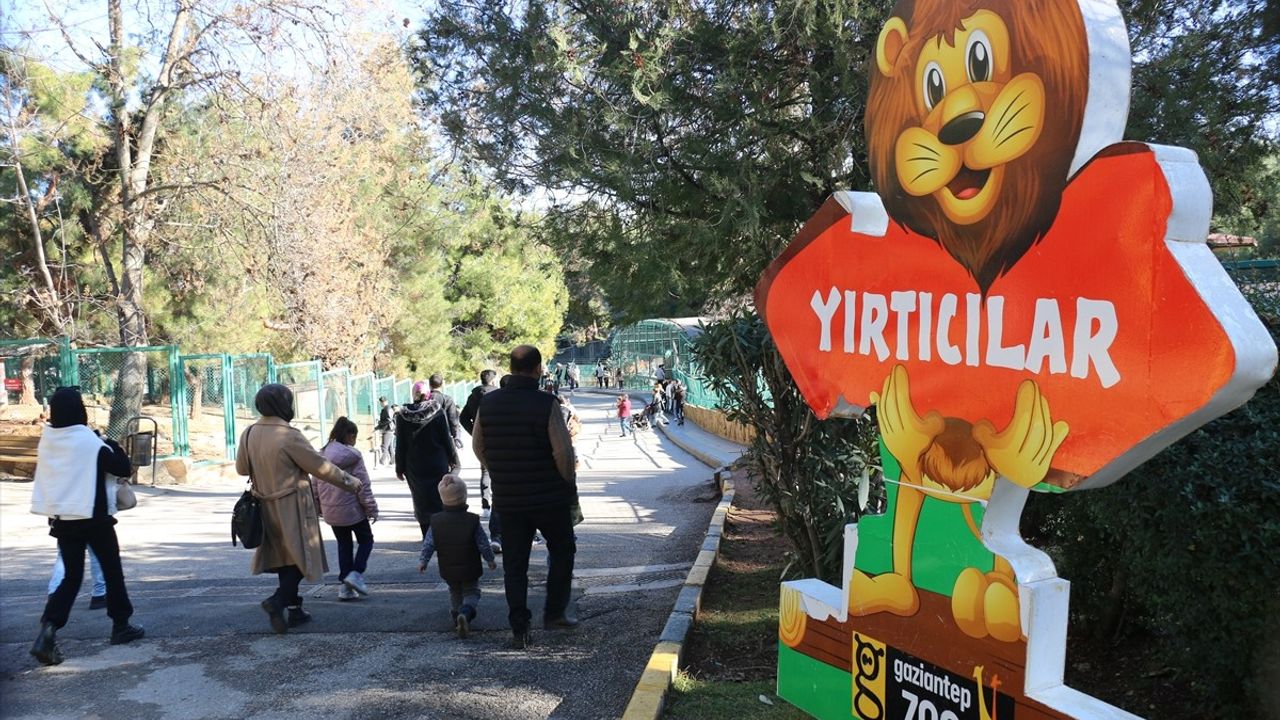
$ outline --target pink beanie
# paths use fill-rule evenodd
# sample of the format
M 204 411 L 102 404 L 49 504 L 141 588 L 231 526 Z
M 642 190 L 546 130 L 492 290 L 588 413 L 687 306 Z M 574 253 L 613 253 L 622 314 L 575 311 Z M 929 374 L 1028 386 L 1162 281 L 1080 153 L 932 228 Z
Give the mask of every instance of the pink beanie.
M 428 382 L 419 380 L 415 382 L 412 387 L 412 399 L 416 400 L 420 396 L 425 396 L 429 394 L 428 387 Z

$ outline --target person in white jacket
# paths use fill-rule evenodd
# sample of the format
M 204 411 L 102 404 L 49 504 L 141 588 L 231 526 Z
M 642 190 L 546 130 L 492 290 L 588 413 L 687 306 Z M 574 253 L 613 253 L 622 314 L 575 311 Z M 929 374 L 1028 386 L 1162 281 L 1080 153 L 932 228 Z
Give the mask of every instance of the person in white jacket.
M 116 442 L 101 437 L 87 425 L 87 414 L 78 388 L 59 388 L 49 397 L 50 421 L 43 429 L 37 449 L 37 463 L 32 492 L 32 513 L 49 516 L 50 533 L 56 540 L 67 571 L 56 590 L 49 596 L 41 620 L 41 629 L 29 652 L 44 665 L 62 663 L 63 657 L 56 643 L 56 632 L 66 624 L 83 579 L 86 547 L 92 548 L 100 562 L 106 583 L 107 613 L 114 623 L 110 638 L 112 644 L 128 643 L 144 637 L 144 629 L 129 623 L 133 610 L 125 585 L 115 526 L 114 488 L 107 488 L 106 475 L 129 476 L 132 470 L 129 457 Z

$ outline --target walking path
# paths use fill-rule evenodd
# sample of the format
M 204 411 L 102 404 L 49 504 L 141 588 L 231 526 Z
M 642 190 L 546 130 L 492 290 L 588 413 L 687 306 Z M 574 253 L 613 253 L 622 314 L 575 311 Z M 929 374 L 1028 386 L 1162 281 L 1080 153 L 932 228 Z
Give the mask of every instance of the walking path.
M 574 589 L 582 625 L 574 631 L 534 631 L 534 647 L 522 652 L 510 648 L 500 568 L 482 578 L 483 597 L 471 639 L 457 640 L 449 620 L 447 592 L 433 563 L 424 576 L 416 572 L 419 539 L 407 488 L 385 468 L 373 473 L 382 518 L 374 527 L 376 543 L 367 573 L 372 595 L 359 602 L 337 603 L 335 544 L 327 527 L 323 531 L 332 569 L 322 584 L 303 584 L 303 594 L 315 620 L 283 637 L 273 635 L 257 603 L 274 588 L 274 576 L 249 576 L 250 551 L 230 546 L 229 513 L 242 486 L 227 483 L 140 489 L 140 507 L 121 515 L 117 528 L 136 621 L 146 627 L 148 638 L 127 646 L 109 646 L 106 612 L 87 610 L 88 576 L 68 626 L 58 634 L 67 662 L 42 668 L 26 652 L 36 631 L 55 550 L 43 518 L 28 513 L 30 484 L 0 482 L 0 717 L 104 717 L 177 720 L 189 718 L 287 718 L 319 714 L 327 718 L 609 718 L 621 715 L 702 541 L 716 499 L 708 467 L 652 431 L 623 439 L 609 416 L 613 397 L 580 392 L 575 401 L 585 425 L 577 444 L 581 462 L 579 486 L 585 520 L 579 527 Z M 535 547 L 530 574 L 531 605 L 537 615 L 545 573 L 545 550 Z M 467 448 L 465 476 L 478 511 L 478 469 Z

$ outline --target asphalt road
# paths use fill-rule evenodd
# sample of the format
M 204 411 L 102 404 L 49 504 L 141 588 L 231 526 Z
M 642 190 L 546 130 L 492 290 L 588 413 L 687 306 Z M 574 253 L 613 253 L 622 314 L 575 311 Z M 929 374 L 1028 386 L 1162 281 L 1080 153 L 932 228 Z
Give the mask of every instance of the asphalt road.
M 140 507 L 121 515 L 117 528 L 136 622 L 146 627 L 148 637 L 131 645 L 109 646 L 110 622 L 103 610 L 88 611 L 88 573 L 70 623 L 58 634 L 66 662 L 46 669 L 26 653 L 37 629 L 55 549 L 42 517 L 28 514 L 30 484 L 0 482 L 0 716 L 13 718 L 104 717 L 177 720 L 189 718 L 385 718 L 612 718 L 621 714 L 665 621 L 686 571 L 697 553 L 714 505 L 709 469 L 655 433 L 623 439 L 608 419 L 613 397 L 580 393 L 574 401 L 585 422 L 577 444 L 581 465 L 578 483 L 586 522 L 579 526 L 574 593 L 582 625 L 572 631 L 535 631 L 531 649 L 512 650 L 502 590 L 502 567 L 482 578 L 483 597 L 470 639 L 458 640 L 449 621 L 448 594 L 433 564 L 423 576 L 416 571 L 419 539 L 407 488 L 386 469 L 375 471 L 374 488 L 381 510 L 368 572 L 371 596 L 358 602 L 337 603 L 336 547 L 328 528 L 322 526 L 331 569 L 323 584 L 304 583 L 303 594 L 314 621 L 281 637 L 272 634 L 257 603 L 274 589 L 274 577 L 249 575 L 250 552 L 229 545 L 229 513 L 242 487 L 233 483 L 140 489 Z M 535 546 L 530 573 L 530 607 L 539 616 L 547 553 Z M 478 467 L 467 449 L 464 476 L 470 486 L 472 509 L 478 509 Z

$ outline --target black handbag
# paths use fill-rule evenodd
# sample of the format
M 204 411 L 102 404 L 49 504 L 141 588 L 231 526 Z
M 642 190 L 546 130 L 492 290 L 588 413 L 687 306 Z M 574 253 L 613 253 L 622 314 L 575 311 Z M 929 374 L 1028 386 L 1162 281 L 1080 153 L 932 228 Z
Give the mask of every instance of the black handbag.
M 247 549 L 255 549 L 262 544 L 264 531 L 261 504 L 259 499 L 253 495 L 253 475 L 252 466 L 250 460 L 249 486 L 237 501 L 233 509 L 231 523 L 232 543 L 235 547 L 238 538 L 242 546 Z M 246 446 L 245 450 L 248 454 L 247 441 L 252 428 L 245 436 Z

